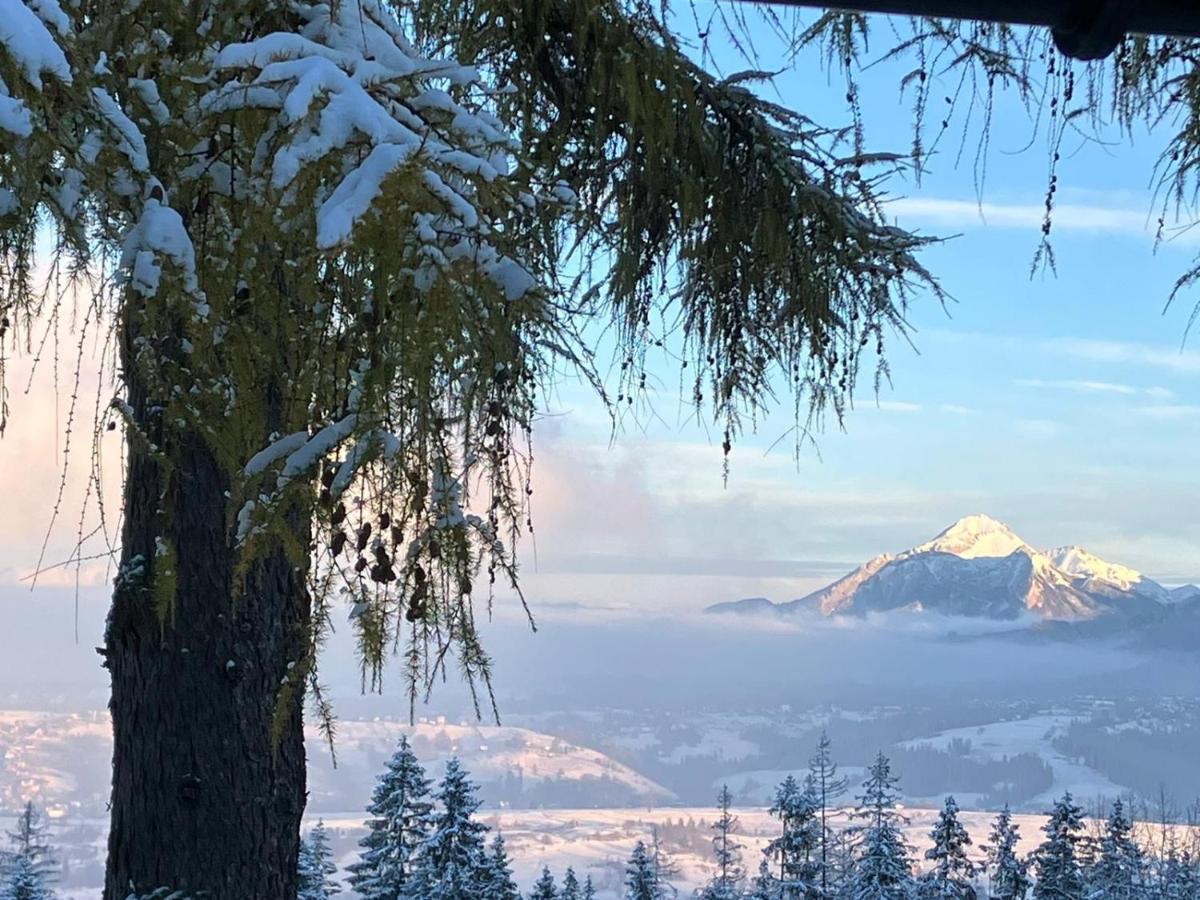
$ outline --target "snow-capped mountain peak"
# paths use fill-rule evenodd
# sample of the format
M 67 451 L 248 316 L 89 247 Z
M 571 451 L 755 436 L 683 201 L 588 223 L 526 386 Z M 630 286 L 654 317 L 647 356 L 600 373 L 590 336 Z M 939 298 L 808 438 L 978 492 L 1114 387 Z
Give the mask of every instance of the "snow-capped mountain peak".
M 711 612 L 791 614 L 813 611 L 826 616 L 907 610 L 1012 621 L 1030 615 L 1041 620 L 1080 621 L 1120 613 L 1122 621 L 1158 619 L 1173 596 L 1165 588 L 1131 568 L 1109 563 L 1073 545 L 1043 552 L 1034 548 L 997 519 L 981 514 L 964 517 L 927 542 L 894 556 L 880 555 L 824 588 L 787 603 L 775 604 L 763 599 L 713 606 Z
M 1047 555 L 1058 569 L 1077 579 L 1081 579 L 1088 585 L 1096 588 L 1109 587 L 1122 591 L 1131 591 L 1165 600 L 1168 592 L 1155 582 L 1147 578 L 1135 569 L 1106 561 L 1078 546 L 1063 546 L 1047 551 Z
M 963 558 L 1006 557 L 1019 550 L 1032 554 L 1036 552 L 1004 523 L 984 514 L 977 514 L 961 518 L 930 541 L 913 548 L 909 553 L 914 554 L 930 552 L 948 553 Z
M 1143 577 L 1140 572 L 1128 567 L 1108 562 L 1077 546 L 1063 546 L 1047 551 L 1047 554 L 1059 569 L 1073 576 L 1098 579 L 1127 589 L 1141 581 Z

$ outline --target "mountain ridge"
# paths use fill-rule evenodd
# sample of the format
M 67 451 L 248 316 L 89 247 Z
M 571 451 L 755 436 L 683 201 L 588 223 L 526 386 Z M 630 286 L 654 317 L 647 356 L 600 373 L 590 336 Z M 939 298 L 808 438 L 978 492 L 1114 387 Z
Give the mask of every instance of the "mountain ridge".
M 1193 592 L 1180 588 L 1171 591 L 1132 568 L 1107 561 L 1076 545 L 1065 545 L 1042 551 L 1022 539 L 1006 524 L 985 514 L 974 514 L 961 518 L 930 540 L 894 555 L 880 554 L 825 587 L 794 600 L 778 603 L 762 598 L 721 603 L 708 607 L 705 612 L 787 616 L 806 613 L 859 616 L 874 612 L 909 611 L 1005 621 L 1027 617 L 1048 622 L 1083 622 L 1112 616 L 1150 621 L 1160 617 L 1174 601 L 1189 601 Z

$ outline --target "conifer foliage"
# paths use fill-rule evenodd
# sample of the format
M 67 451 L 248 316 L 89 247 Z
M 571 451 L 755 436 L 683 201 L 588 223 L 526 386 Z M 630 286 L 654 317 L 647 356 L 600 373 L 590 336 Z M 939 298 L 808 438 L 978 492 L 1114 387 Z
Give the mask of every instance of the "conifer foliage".
M 1007 803 L 993 823 L 988 842 L 984 847 L 985 857 L 985 867 L 990 883 L 990 900 L 1023 900 L 1028 893 L 1031 883 L 1026 862 L 1018 855 L 1019 828 L 1012 820 L 1011 812 Z
M 924 855 L 934 865 L 921 879 L 919 895 L 928 900 L 970 900 L 975 896 L 971 883 L 977 868 L 967 855 L 972 842 L 970 836 L 959 820 L 957 803 L 952 796 L 948 796 L 931 834 L 933 845 Z
M 583 888 L 580 884 L 573 868 L 568 866 L 564 876 L 562 889 L 560 895 L 560 900 L 583 900 Z
M 297 900 L 328 900 L 341 891 L 341 885 L 332 877 L 337 871 L 337 866 L 333 861 L 328 832 L 322 821 L 318 821 L 307 836 L 301 840 L 298 865 L 299 869 L 299 885 Z
M 820 824 L 814 791 L 814 782 L 810 776 L 802 788 L 793 776 L 788 775 L 778 788 L 770 813 L 780 820 L 781 834 L 770 842 L 764 852 L 773 862 L 780 896 L 784 898 L 800 898 L 810 896 L 819 884 L 820 870 L 817 855 L 820 845 Z
M 848 780 L 839 774 L 837 764 L 832 755 L 832 743 L 826 731 L 822 730 L 816 749 L 809 762 L 809 773 L 819 816 L 819 879 L 822 893 L 828 895 L 830 885 L 829 871 L 832 860 L 832 849 L 833 837 L 828 821 L 829 809 L 845 794 L 848 787 Z
M 913 889 L 908 846 L 901 830 L 906 821 L 897 808 L 900 798 L 898 777 L 893 773 L 889 759 L 880 752 L 869 770 L 854 816 L 860 823 L 854 828 L 858 841 L 855 857 L 855 865 L 849 886 L 849 896 L 854 900 L 906 900 Z
M 476 900 L 483 886 L 490 880 L 489 861 L 485 845 L 487 827 L 473 818 L 480 804 L 476 794 L 476 787 L 457 758 L 451 758 L 435 795 L 437 806 L 431 830 L 420 851 L 411 884 L 406 886 L 407 896 L 424 900 Z
M 717 872 L 701 894 L 702 900 L 733 900 L 739 896 L 745 872 L 742 867 L 742 845 L 738 843 L 735 836 L 739 821 L 731 809 L 732 798 L 727 785 L 723 785 L 718 795 L 718 817 L 712 827 L 714 833 L 712 838 L 713 858 Z
M 31 802 L 27 802 L 17 819 L 15 827 L 8 834 L 12 853 L 0 858 L 0 900 L 53 900 L 55 893 L 52 886 L 58 872 L 58 866 L 49 838 L 49 829 L 42 819 L 40 811 Z
M 661 900 L 664 896 L 663 886 L 660 882 L 653 854 L 644 841 L 639 840 L 635 845 L 625 869 L 625 887 L 624 900 Z
M 17 855 L 11 861 L 0 885 L 0 900 L 52 900 L 54 893 L 28 857 Z
M 543 867 L 541 874 L 528 897 L 528 900 L 559 900 L 559 893 L 553 875 L 548 867 Z
M 1046 838 L 1033 854 L 1036 879 L 1033 889 L 1034 900 L 1084 900 L 1085 888 L 1079 856 L 1081 844 L 1084 839 L 1084 825 L 1083 812 L 1068 791 L 1057 803 L 1043 829 Z
M 492 838 L 484 871 L 481 878 L 480 900 L 520 900 L 518 890 L 513 878 L 503 834 L 498 833 Z
M 1097 900 L 1108 897 L 1112 900 L 1132 900 L 1144 896 L 1145 884 L 1145 861 L 1143 852 L 1132 836 L 1132 823 L 1126 814 L 1123 802 L 1118 798 L 1113 804 L 1100 840 L 1099 857 L 1088 875 L 1088 897 Z
M 368 809 L 368 834 L 359 841 L 362 848 L 361 859 L 350 867 L 350 885 L 366 900 L 391 900 L 403 894 L 412 875 L 417 856 L 428 838 L 432 827 L 432 804 L 429 798 L 430 784 L 405 735 L 378 780 Z

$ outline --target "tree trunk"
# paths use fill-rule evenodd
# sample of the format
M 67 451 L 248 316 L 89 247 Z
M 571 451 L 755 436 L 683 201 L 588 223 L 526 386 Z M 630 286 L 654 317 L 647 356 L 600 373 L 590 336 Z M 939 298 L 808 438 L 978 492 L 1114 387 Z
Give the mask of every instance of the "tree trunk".
M 236 556 L 232 539 L 228 477 L 200 435 L 189 435 L 152 453 L 146 443 L 131 437 L 126 481 L 122 557 L 106 634 L 106 657 L 112 680 L 111 710 L 114 744 L 111 819 L 104 900 L 166 895 L 213 900 L 288 900 L 295 897 L 299 826 L 305 800 L 305 755 L 302 726 L 302 690 L 297 690 L 277 716 L 280 688 L 292 663 L 303 660 L 309 605 L 302 573 L 279 551 L 255 563 L 236 601 L 232 589 Z M 164 618 L 155 607 L 153 585 L 159 535 L 165 535 L 176 552 L 174 607 Z M 130 388 L 131 415 L 157 443 L 154 403 L 134 383 Z

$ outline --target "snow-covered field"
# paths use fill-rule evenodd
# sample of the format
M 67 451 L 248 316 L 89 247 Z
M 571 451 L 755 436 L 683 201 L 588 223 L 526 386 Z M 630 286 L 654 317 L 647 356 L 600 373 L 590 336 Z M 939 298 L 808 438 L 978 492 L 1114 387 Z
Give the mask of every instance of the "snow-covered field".
M 1053 785 L 1035 798 L 1033 802 L 1048 806 L 1067 790 L 1084 802 L 1099 797 L 1117 797 L 1128 793 L 1128 788 L 1117 784 L 1093 769 L 1062 754 L 1051 743 L 1071 722 L 1073 717 L 1066 715 L 1040 715 L 1029 718 L 947 730 L 930 737 L 911 740 L 904 744 L 909 747 L 928 746 L 947 751 L 955 742 L 970 742 L 970 755 L 977 758 L 998 760 L 1024 753 L 1033 753 L 1041 757 L 1053 770 Z

